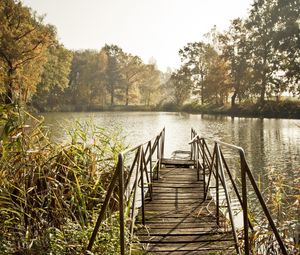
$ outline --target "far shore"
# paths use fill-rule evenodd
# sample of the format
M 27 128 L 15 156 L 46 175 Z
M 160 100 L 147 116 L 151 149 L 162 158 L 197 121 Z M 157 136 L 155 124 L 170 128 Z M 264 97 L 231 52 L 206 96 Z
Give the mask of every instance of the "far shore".
M 204 114 L 221 115 L 235 117 L 243 117 L 266 118 L 277 118 L 296 119 L 300 119 L 300 102 L 296 101 L 285 101 L 281 102 L 267 101 L 263 106 L 258 104 L 238 105 L 233 108 L 228 105 L 207 105 L 203 106 L 195 103 L 186 104 L 180 107 L 179 107 L 172 103 L 168 103 L 163 105 L 157 106 L 131 105 L 126 106 L 122 105 L 107 106 L 95 107 L 85 107 L 77 108 L 73 106 L 67 106 L 60 109 L 44 109 L 37 111 L 42 113 L 45 112 L 94 112 L 115 111 L 134 112 L 132 111 L 149 112 L 182 112 L 194 114 Z

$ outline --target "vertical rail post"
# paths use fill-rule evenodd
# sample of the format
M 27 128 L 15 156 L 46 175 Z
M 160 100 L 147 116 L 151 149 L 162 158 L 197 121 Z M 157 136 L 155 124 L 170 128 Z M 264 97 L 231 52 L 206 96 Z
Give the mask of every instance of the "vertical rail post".
M 145 161 L 144 156 L 144 151 L 142 147 L 141 150 L 141 161 L 140 165 L 141 181 L 141 193 L 142 209 L 142 224 L 145 225 L 145 212 L 144 195 L 144 165 Z
M 207 186 L 205 192 L 206 196 L 205 196 L 204 200 L 206 200 L 207 196 L 210 183 L 211 179 L 212 174 L 213 176 L 213 171 L 215 156 L 216 152 L 215 154 L 215 150 L 214 149 L 210 165 L 209 166 L 209 173 L 208 180 L 206 186 Z
M 246 171 L 246 163 L 242 153 L 240 151 L 241 174 L 242 193 L 243 215 L 244 235 L 244 243 L 245 255 L 249 255 L 250 254 L 249 247 L 249 238 L 248 227 L 249 229 L 248 222 L 248 214 L 247 195 L 247 190 Z
M 160 135 L 156 138 L 158 139 L 157 144 L 157 158 L 158 162 L 157 167 L 157 181 L 159 178 L 159 174 L 161 166 L 160 150 Z
M 202 140 L 198 140 L 200 141 L 200 145 L 202 152 L 202 165 L 203 171 L 202 175 L 203 173 L 203 177 L 204 193 L 204 199 L 206 196 L 206 173 L 205 175 L 206 168 L 205 161 L 205 157 L 204 153 L 205 155 L 204 146 L 204 141 Z
M 118 161 L 120 162 L 119 177 L 119 210 L 120 228 L 120 249 L 121 255 L 125 255 L 125 228 L 124 205 L 124 182 L 123 163 L 123 155 L 120 153 L 118 157 Z
M 161 159 L 165 158 L 164 157 L 164 153 L 165 141 L 165 128 L 163 128 L 162 135 L 161 140 L 162 138 L 161 152 Z
M 191 153 L 190 160 L 194 159 L 193 158 L 193 143 L 191 143 Z M 192 140 L 194 136 L 194 131 L 192 127 L 191 129 L 191 140 Z
M 193 143 L 195 145 L 194 147 L 195 149 L 194 153 L 195 151 L 194 162 L 194 168 L 196 168 L 197 174 L 197 178 L 198 182 L 200 180 L 199 171 L 200 171 L 199 160 L 198 161 L 199 157 L 199 153 L 198 142 L 196 139 Z
M 152 165 L 152 147 L 151 142 L 150 140 L 148 144 L 149 148 L 149 159 L 150 163 L 149 161 L 150 171 L 150 183 L 148 184 L 149 186 L 150 195 L 150 199 L 152 202 L 152 198 L 153 184 L 152 186 L 153 180 Z
M 140 153 L 140 147 L 137 152 L 137 157 L 138 157 L 137 161 L 137 165 L 135 174 L 134 189 L 133 198 L 131 208 L 131 219 L 130 232 L 131 236 L 133 235 L 134 225 L 135 208 L 136 200 L 137 189 L 138 185 L 139 171 Z
M 219 216 L 219 202 L 220 204 L 219 199 L 219 160 L 217 152 L 217 143 L 215 143 L 215 147 L 214 149 L 216 153 L 215 152 L 216 156 L 216 168 L 215 166 L 216 172 L 216 177 L 215 175 L 216 181 L 216 217 L 217 225 L 219 226 L 220 224 L 219 219 L 220 221 Z M 213 165 L 213 162 L 212 163 Z

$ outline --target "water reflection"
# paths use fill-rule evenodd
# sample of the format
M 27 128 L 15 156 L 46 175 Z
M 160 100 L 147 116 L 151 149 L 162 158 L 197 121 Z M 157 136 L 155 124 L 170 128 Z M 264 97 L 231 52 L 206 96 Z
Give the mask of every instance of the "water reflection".
M 291 181 L 295 178 L 299 177 L 300 163 L 300 120 L 276 119 L 242 118 L 211 115 L 196 115 L 181 113 L 141 112 L 98 112 L 96 113 L 50 113 L 44 114 L 46 123 L 52 131 L 56 140 L 65 140 L 65 134 L 61 126 L 68 128 L 74 120 L 78 120 L 81 122 L 93 120 L 94 124 L 110 129 L 122 128 L 122 133 L 126 138 L 126 144 L 135 145 L 153 137 L 164 127 L 166 128 L 166 150 L 165 155 L 170 156 L 173 150 L 189 150 L 188 142 L 190 139 L 190 128 L 194 127 L 202 136 L 235 144 L 244 148 L 246 153 L 247 160 L 251 168 L 254 173 L 264 175 L 266 171 L 275 170 L 287 175 Z

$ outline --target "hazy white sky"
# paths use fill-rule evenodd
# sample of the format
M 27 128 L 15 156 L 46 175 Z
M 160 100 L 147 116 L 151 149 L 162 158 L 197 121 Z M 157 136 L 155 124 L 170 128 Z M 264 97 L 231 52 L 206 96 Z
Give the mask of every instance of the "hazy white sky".
M 227 29 L 231 20 L 238 17 L 245 17 L 252 1 L 253 0 L 22 0 L 26 5 L 37 11 L 38 14 L 46 14 L 46 22 L 54 25 L 57 27 L 59 39 L 68 49 L 96 49 L 100 50 L 105 44 L 116 44 L 121 47 L 124 51 L 139 55 L 147 63 L 152 56 L 157 60 L 158 67 L 164 72 L 167 67 L 176 68 L 180 66 L 180 60 L 177 51 L 189 42 L 197 41 L 201 40 L 203 34 L 208 32 L 215 24 L 220 31 Z

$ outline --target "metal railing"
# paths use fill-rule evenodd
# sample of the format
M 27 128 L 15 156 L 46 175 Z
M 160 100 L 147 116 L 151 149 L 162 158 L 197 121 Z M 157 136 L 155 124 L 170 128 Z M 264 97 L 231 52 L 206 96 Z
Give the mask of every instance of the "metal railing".
M 239 246 L 238 237 L 234 221 L 228 189 L 228 184 L 224 174 L 226 172 L 243 212 L 243 229 L 244 249 L 246 255 L 250 254 L 249 239 L 249 228 L 253 231 L 253 227 L 250 222 L 248 215 L 248 200 L 247 196 L 248 188 L 247 184 L 251 185 L 272 230 L 280 247 L 282 254 L 287 255 L 287 251 L 264 200 L 259 190 L 258 186 L 246 161 L 244 150 L 240 147 L 219 141 L 216 141 L 199 136 L 193 128 L 191 131 L 191 158 L 195 161 L 195 165 L 197 170 L 197 175 L 199 180 L 201 173 L 204 184 L 204 197 L 207 198 L 208 192 L 212 180 L 214 177 L 216 192 L 216 219 L 218 226 L 220 222 L 220 201 L 219 192 L 221 187 L 223 188 L 225 195 L 227 208 L 229 216 L 236 248 L 237 254 L 241 254 L 241 250 Z M 240 192 L 227 163 L 221 148 L 225 147 L 237 152 L 240 160 L 239 168 L 241 179 L 241 192 Z M 212 153 L 206 141 L 212 142 Z M 206 177 L 208 174 L 208 179 L 206 183 Z M 248 179 L 251 183 L 247 182 Z
M 142 218 L 142 224 L 145 225 L 145 199 L 149 199 L 152 200 L 152 183 L 153 179 L 158 179 L 161 165 L 161 160 L 164 155 L 165 133 L 165 128 L 158 135 L 148 141 L 133 148 L 131 148 L 119 153 L 117 165 L 103 203 L 86 251 L 91 251 L 101 224 L 105 218 L 106 212 L 108 209 L 111 198 L 115 195 L 114 191 L 117 186 L 118 192 L 119 217 L 120 229 L 120 251 L 122 255 L 124 255 L 126 250 L 125 239 L 125 225 L 129 224 L 130 237 L 133 235 L 136 213 L 136 208 L 140 206 Z M 130 209 L 128 215 L 125 215 L 125 206 Z M 126 162 L 131 160 L 130 166 L 125 166 Z M 139 194 L 140 196 L 140 205 L 137 204 Z

